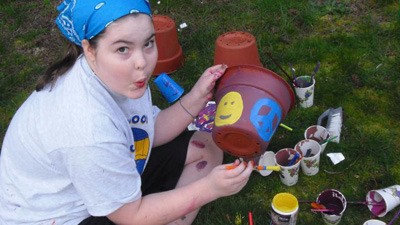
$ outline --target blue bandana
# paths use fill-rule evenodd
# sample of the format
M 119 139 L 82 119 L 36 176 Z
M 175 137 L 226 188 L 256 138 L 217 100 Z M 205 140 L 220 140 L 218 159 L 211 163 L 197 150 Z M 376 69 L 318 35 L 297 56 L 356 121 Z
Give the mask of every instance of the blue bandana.
M 56 23 L 63 34 L 65 36 L 72 42 L 80 46 L 83 39 L 89 40 L 101 32 L 110 24 L 114 21 L 126 15 L 133 13 L 143 13 L 149 15 L 151 15 L 150 5 L 148 0 L 66 0 L 57 7 L 57 9 L 60 13 L 56 19 Z

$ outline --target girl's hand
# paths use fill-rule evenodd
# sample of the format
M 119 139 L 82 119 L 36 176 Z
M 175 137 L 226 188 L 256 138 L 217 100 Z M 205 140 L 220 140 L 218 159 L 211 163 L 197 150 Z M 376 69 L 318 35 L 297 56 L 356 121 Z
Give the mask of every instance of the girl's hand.
M 222 165 L 215 167 L 211 173 L 207 176 L 210 180 L 211 189 L 217 196 L 222 197 L 232 195 L 237 193 L 246 185 L 253 170 L 254 164 L 251 160 L 249 163 L 241 162 L 237 160 L 232 164 L 226 165 Z M 227 169 L 227 166 L 231 166 L 233 169 Z
M 224 74 L 227 67 L 225 64 L 219 64 L 221 65 L 216 65 L 206 69 L 192 88 L 191 90 L 192 94 L 196 95 L 199 99 L 203 99 L 205 103 L 211 100 L 213 95 L 213 90 L 215 86 L 216 81 Z

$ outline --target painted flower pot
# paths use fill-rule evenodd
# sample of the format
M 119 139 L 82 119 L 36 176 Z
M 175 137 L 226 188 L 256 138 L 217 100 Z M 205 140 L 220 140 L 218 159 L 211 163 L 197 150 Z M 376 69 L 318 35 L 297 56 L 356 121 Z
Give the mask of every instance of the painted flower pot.
M 214 140 L 221 149 L 229 154 L 247 159 L 252 159 L 257 157 L 265 152 L 272 137 L 280 123 L 294 106 L 295 102 L 295 97 L 291 86 L 281 77 L 272 71 L 265 68 L 252 65 L 243 65 L 237 66 L 229 67 L 216 85 L 216 91 L 215 95 L 217 107 L 212 134 Z
M 154 15 L 153 20 L 155 31 L 155 37 L 158 50 L 158 58 L 156 66 L 153 72 L 153 75 L 158 75 L 163 72 L 167 73 L 171 73 L 175 71 L 182 66 L 183 62 L 183 54 L 182 49 L 179 43 L 176 27 L 174 20 L 167 16 L 163 15 Z
M 246 32 L 238 31 L 233 31 L 222 34 L 218 37 L 215 43 L 214 64 L 225 64 L 229 67 L 239 65 L 250 65 L 263 66 L 260 60 L 255 37 L 251 34 Z

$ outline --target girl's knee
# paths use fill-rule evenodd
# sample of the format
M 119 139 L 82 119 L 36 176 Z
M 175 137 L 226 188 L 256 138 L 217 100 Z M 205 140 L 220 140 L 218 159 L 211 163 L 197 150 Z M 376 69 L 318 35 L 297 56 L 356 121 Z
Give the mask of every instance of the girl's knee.
M 216 165 L 218 165 L 222 163 L 223 159 L 223 152 L 215 143 L 212 138 L 211 133 L 205 132 L 195 132 L 195 133 L 191 139 L 189 145 L 189 153 L 191 150 L 193 154 L 203 159 L 207 159 L 208 160 L 212 163 Z

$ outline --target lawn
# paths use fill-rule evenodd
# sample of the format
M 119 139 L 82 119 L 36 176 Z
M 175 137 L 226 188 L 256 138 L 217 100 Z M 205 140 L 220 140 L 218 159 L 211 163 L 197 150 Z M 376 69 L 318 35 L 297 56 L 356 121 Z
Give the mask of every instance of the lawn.
M 271 59 L 268 53 L 290 74 L 288 64 L 292 64 L 298 74 L 310 75 L 317 62 L 321 62 L 321 67 L 316 76 L 314 106 L 302 109 L 297 102 L 284 121 L 294 131 L 278 128 L 268 147 L 268 151 L 276 152 L 280 149 L 291 147 L 304 138 L 303 133 L 308 126 L 316 124 L 319 116 L 329 108 L 343 107 L 343 124 L 340 143 L 329 143 L 321 156 L 320 171 L 316 176 L 306 176 L 300 172 L 298 184 L 290 187 L 283 185 L 276 172 L 266 177 L 254 172 L 245 188 L 236 195 L 219 199 L 203 207 L 194 225 L 209 225 L 248 224 L 247 214 L 251 210 L 256 225 L 270 225 L 271 200 L 277 193 L 288 192 L 294 195 L 300 200 L 315 200 L 321 191 L 332 188 L 341 191 L 349 201 L 364 201 L 368 191 L 400 183 L 400 84 L 399 80 L 400 62 L 399 57 L 400 51 L 399 2 L 395 0 L 358 0 L 328 1 L 240 0 L 174 0 L 150 0 L 154 14 L 166 15 L 175 20 L 178 29 L 180 24 L 186 23 L 188 27 L 178 30 L 179 40 L 185 56 L 184 65 L 171 75 L 187 92 L 203 71 L 213 64 L 215 41 L 218 36 L 228 31 L 245 31 L 255 35 L 261 62 L 267 68 L 286 78 L 283 73 Z M 2 0 L 0 4 L 0 27 L 1 31 L 0 54 L 0 142 L 3 138 L 11 117 L 33 89 L 36 79 L 54 59 L 63 54 L 64 43 L 54 23 L 56 2 L 46 0 L 21 1 Z M 348 204 L 340 225 L 359 225 L 373 216 L 365 205 Z M 310 204 L 300 204 L 297 225 L 323 224 L 321 215 L 310 212 Z M 334 166 L 326 153 L 343 153 L 345 160 Z M 161 95 L 154 88 L 154 102 L 162 107 L 169 106 Z M 389 222 L 400 208 L 397 207 L 380 220 Z M 235 158 L 226 154 L 225 162 L 231 162 Z

